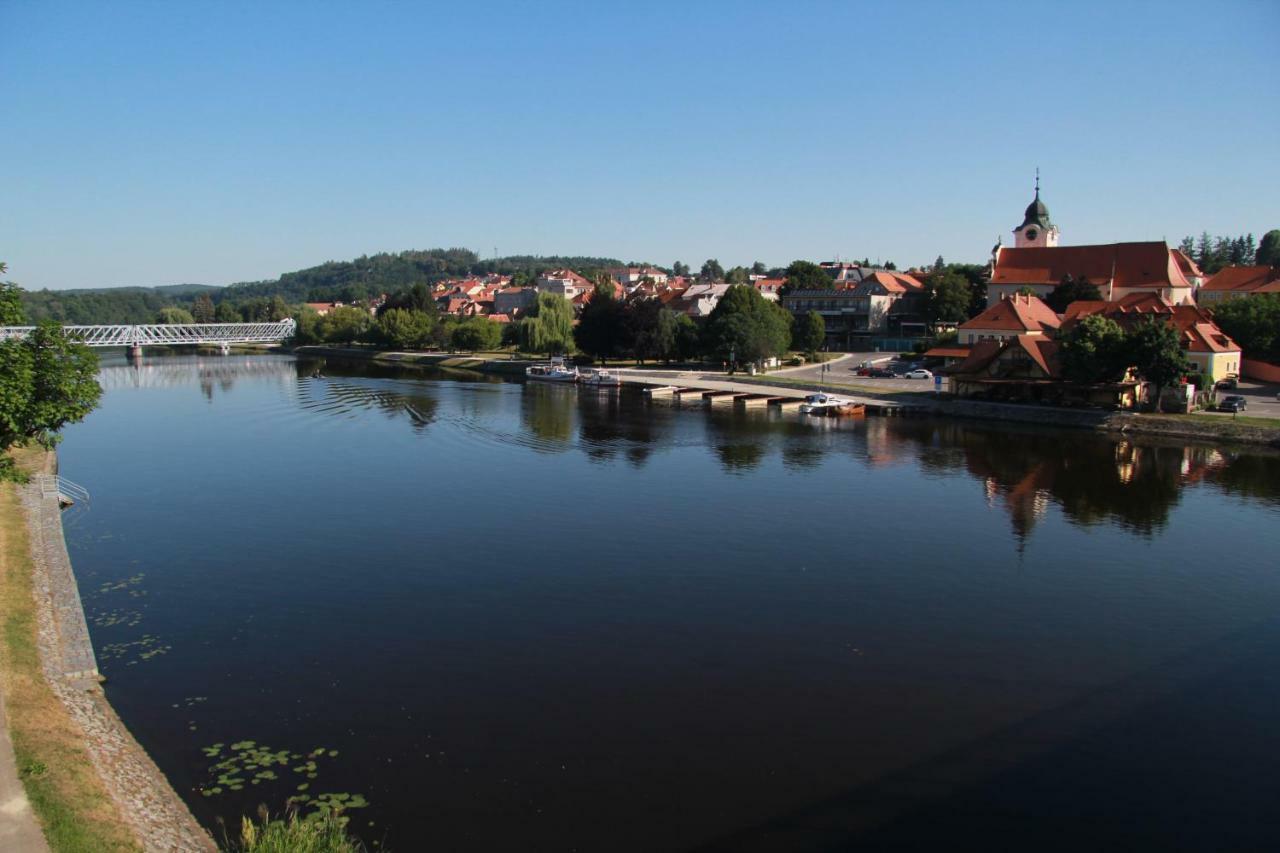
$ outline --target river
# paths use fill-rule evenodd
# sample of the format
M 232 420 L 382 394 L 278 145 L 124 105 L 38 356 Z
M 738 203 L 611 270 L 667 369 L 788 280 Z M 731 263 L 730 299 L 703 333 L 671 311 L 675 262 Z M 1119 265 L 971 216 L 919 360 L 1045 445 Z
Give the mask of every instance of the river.
M 61 472 L 93 494 L 67 517 L 67 537 L 110 701 L 203 823 L 217 834 L 262 803 L 278 813 L 291 795 L 350 804 L 351 825 L 367 842 L 395 850 L 864 850 L 996 846 L 1006 849 L 1261 849 L 1276 841 L 1276 772 L 1280 767 L 1280 455 L 999 425 L 908 419 L 829 420 L 648 401 L 640 394 L 515 383 L 469 373 L 422 373 L 270 355 L 148 357 L 140 367 L 104 360 L 104 403 L 60 445 Z

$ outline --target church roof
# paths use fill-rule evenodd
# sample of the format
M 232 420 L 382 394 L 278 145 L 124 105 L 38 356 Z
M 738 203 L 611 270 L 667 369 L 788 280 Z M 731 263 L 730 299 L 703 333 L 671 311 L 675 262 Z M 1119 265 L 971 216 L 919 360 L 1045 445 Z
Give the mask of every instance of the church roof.
M 1047 206 L 1040 200 L 1038 185 L 1033 203 L 1028 205 L 1025 211 L 1023 222 L 1019 229 L 1024 228 L 1029 225 L 1036 225 L 1043 229 L 1051 228 L 1051 223 Z
M 997 256 L 990 282 L 999 285 L 1057 285 L 1067 274 L 1078 279 L 1082 277 L 1101 288 L 1109 283 L 1121 288 L 1187 288 L 1191 286 L 1175 254 L 1164 241 L 1076 246 L 1003 248 Z

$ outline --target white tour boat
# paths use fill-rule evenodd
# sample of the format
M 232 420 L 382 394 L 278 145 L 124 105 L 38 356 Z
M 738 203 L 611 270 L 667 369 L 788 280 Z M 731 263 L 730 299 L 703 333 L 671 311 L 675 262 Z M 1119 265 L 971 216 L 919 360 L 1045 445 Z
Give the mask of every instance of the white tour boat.
M 565 382 L 576 383 L 579 379 L 579 373 L 576 367 L 568 366 L 563 357 L 553 357 L 547 365 L 533 365 L 527 368 L 525 372 L 526 378 L 532 380 L 555 382 Z
M 819 393 L 806 396 L 804 403 L 799 407 L 799 411 L 804 414 L 831 416 L 847 416 L 865 414 L 865 406 L 844 398 L 824 393 Z

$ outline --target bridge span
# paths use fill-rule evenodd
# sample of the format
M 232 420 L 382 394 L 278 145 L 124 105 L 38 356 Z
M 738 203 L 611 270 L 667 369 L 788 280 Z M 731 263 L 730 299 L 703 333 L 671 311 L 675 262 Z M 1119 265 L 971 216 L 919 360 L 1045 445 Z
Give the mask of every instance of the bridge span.
M 124 325 L 64 325 L 63 332 L 92 347 L 126 347 L 137 353 L 143 346 L 218 345 L 226 347 L 234 343 L 268 343 L 279 342 L 292 338 L 296 330 L 296 322 L 290 318 L 282 321 L 269 323 L 158 324 Z M 24 338 L 34 330 L 33 326 L 0 326 L 0 341 Z

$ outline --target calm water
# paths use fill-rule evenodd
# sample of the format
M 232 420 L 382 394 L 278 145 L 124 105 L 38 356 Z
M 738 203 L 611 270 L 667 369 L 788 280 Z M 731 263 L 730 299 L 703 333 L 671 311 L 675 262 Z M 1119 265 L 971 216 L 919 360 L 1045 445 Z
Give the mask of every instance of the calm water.
M 365 839 L 403 850 L 966 849 L 1263 849 L 1276 847 L 1280 760 L 1280 455 L 1106 440 L 1087 434 L 923 421 L 806 422 L 798 416 L 681 408 L 630 394 L 500 382 L 470 374 L 413 375 L 270 356 L 149 358 L 141 369 L 109 362 L 103 407 L 65 436 L 61 473 L 91 489 L 92 507 L 69 518 L 68 538 L 111 701 L 206 826 L 297 792 L 361 795 L 370 805 L 348 812 Z M 245 742 L 299 756 L 234 792 L 211 769 Z

